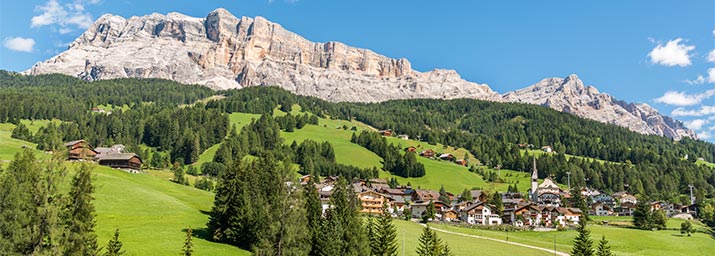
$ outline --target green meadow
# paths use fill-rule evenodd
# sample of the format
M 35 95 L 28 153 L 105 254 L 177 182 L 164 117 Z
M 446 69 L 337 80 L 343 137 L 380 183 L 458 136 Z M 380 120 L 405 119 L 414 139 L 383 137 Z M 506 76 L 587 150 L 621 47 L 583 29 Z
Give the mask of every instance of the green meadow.
M 595 241 L 595 246 L 603 235 L 609 242 L 612 252 L 618 255 L 707 255 L 715 250 L 715 241 L 710 235 L 702 233 L 696 233 L 689 237 L 681 235 L 678 230 L 647 231 L 623 227 L 596 225 L 587 226 L 591 231 L 591 239 Z M 566 231 L 540 232 L 531 231 L 509 232 L 509 241 L 546 248 L 554 248 L 555 241 L 557 251 L 569 253 L 571 249 L 573 240 L 578 233 L 574 230 Z M 436 224 L 435 227 L 445 230 L 505 240 L 507 236 L 506 232 L 500 231 L 491 231 L 460 227 L 444 224 Z M 681 220 L 669 219 L 668 227 L 680 225 Z M 702 225 L 695 225 L 701 229 Z

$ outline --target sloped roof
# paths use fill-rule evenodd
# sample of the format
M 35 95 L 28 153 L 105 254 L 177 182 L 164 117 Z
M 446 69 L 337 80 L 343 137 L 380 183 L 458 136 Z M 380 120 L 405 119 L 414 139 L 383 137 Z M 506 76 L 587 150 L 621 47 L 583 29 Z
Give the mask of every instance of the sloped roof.
M 81 142 L 85 142 L 85 140 L 73 140 L 75 141 L 70 141 L 64 144 L 65 147 L 68 147 L 76 144 Z
M 553 181 L 551 178 L 547 177 L 548 178 L 545 178 L 543 182 L 537 187 L 539 188 L 557 188 L 558 190 L 558 187 Z
M 117 153 L 113 154 L 103 154 L 98 157 L 99 159 L 99 161 L 106 160 L 128 160 L 134 157 L 136 157 L 140 159 L 139 156 L 133 153 Z

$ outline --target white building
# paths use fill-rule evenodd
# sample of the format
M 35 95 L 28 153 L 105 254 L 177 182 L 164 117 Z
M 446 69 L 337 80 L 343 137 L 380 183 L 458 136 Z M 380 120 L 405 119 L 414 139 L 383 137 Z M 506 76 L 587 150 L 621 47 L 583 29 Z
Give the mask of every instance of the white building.
M 487 225 L 501 225 L 502 221 L 501 217 L 497 214 L 493 214 L 492 208 L 486 203 L 479 202 L 473 204 L 467 208 L 460 211 L 460 218 L 461 220 L 470 224 Z

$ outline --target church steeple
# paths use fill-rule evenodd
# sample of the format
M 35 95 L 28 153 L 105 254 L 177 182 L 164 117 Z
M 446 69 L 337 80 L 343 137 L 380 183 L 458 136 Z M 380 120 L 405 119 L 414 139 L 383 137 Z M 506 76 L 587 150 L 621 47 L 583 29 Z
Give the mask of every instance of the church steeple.
M 536 202 L 538 198 L 537 187 L 538 189 L 538 171 L 536 167 L 536 160 L 534 156 L 533 161 L 533 167 L 531 181 L 530 198 L 532 202 Z

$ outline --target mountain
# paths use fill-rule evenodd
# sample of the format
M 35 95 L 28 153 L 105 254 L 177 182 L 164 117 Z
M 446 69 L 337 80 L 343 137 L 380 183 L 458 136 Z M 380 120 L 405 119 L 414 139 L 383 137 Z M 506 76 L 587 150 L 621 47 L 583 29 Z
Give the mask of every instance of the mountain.
M 656 110 L 644 104 L 629 104 L 600 93 L 593 87 L 585 87 L 576 76 L 546 79 L 530 87 L 500 96 L 487 85 L 466 81 L 456 71 L 439 69 L 427 72 L 414 71 L 408 60 L 388 58 L 368 50 L 348 46 L 338 42 L 315 43 L 308 40 L 262 17 L 235 17 L 224 9 L 216 9 L 203 18 L 196 18 L 177 13 L 155 14 L 127 19 L 109 14 L 104 15 L 70 45 L 66 51 L 44 62 L 38 63 L 24 73 L 29 74 L 63 73 L 90 81 L 126 77 L 171 79 L 182 83 L 201 84 L 216 89 L 242 88 L 247 86 L 276 85 L 300 95 L 314 96 L 332 101 L 376 102 L 394 99 L 425 98 L 472 98 L 486 100 L 520 102 L 542 105 L 583 117 L 623 126 L 640 133 L 662 135 L 677 139 L 695 136 L 693 132 L 685 128 L 681 122 L 659 114 Z
M 70 45 L 66 51 L 46 61 L 35 65 L 25 73 L 34 74 L 61 73 L 89 80 L 131 77 L 169 79 L 185 83 L 201 84 L 217 89 L 239 88 L 258 85 L 276 85 L 298 94 L 318 97 L 333 101 L 373 102 L 394 99 L 417 98 L 472 98 L 490 100 L 498 100 L 500 96 L 486 85 L 463 80 L 455 71 L 438 69 L 427 72 L 419 72 L 412 69 L 409 61 L 405 59 L 391 59 L 368 50 L 348 46 L 338 42 L 315 43 L 285 29 L 280 25 L 269 21 L 262 17 L 245 17 L 237 18 L 224 9 L 217 9 L 204 18 L 194 18 L 179 13 L 155 14 L 127 19 L 109 14 L 103 15 L 85 32 Z
M 685 127 L 683 123 L 666 116 L 661 115 L 657 110 L 644 103 L 638 104 L 624 102 L 616 99 L 610 95 L 599 92 L 594 86 L 587 86 L 575 75 L 571 75 L 565 78 L 548 78 L 526 88 L 503 94 L 504 101 L 526 103 L 540 105 L 564 112 L 606 123 L 618 125 L 643 134 L 654 134 L 669 137 L 678 140 L 684 137 L 696 138 L 695 132 Z

